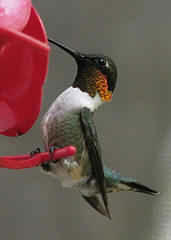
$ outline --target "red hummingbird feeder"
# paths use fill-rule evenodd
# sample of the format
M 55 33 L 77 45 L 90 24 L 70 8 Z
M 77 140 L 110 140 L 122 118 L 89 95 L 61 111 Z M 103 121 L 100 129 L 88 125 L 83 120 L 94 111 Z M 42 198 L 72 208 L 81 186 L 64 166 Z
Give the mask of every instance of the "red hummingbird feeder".
M 32 5 L 31 0 L 0 0 L 0 116 L 0 134 L 8 136 L 18 136 L 26 133 L 31 128 L 38 117 L 40 111 L 44 84 L 48 68 L 49 49 L 47 35 L 42 21 L 38 13 Z M 0 157 L 0 167 L 5 167 L 14 169 L 18 169 L 36 166 L 45 161 L 50 160 L 49 153 L 39 153 L 32 157 L 29 154 L 21 156 L 16 156 Z M 61 154 L 67 155 L 73 155 L 76 151 L 74 147 L 65 147 L 62 153 L 60 149 L 54 152 L 55 159 L 62 158 Z
M 49 49 L 46 32 L 40 17 L 36 11 L 32 6 L 30 0 L 0 0 L 0 76 L 1 80 L 0 85 L 0 109 L 1 113 L 0 124 L 0 134 L 11 136 L 17 136 L 26 133 L 32 126 L 39 114 L 40 110 L 42 95 L 42 89 L 45 79 L 47 73 L 48 65 Z

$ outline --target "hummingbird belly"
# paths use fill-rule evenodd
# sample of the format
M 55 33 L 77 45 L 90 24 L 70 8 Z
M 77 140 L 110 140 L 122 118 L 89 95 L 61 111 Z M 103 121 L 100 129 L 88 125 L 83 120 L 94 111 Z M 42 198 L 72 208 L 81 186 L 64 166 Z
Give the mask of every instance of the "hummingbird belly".
M 49 147 L 54 146 L 52 147 L 61 148 L 70 145 L 76 146 L 77 152 L 74 156 L 59 160 L 55 162 L 49 162 L 49 168 L 47 173 L 57 177 L 61 182 L 64 187 L 72 187 L 75 185 L 77 185 L 89 177 L 91 172 L 87 149 L 85 143 L 83 134 L 80 123 L 80 118 L 79 113 L 80 112 L 76 111 L 65 115 L 63 114 L 59 115 L 51 116 L 45 116 L 44 120 L 42 127 L 45 145 L 46 150 L 49 150 Z
M 51 162 L 50 165 L 50 171 L 48 171 L 48 174 L 52 175 L 52 176 L 57 178 L 61 183 L 63 187 L 71 187 L 75 186 L 81 182 L 83 178 L 81 175 L 81 169 L 77 162 L 71 157 L 72 158 L 68 158 L 62 159 L 56 162 L 57 163 Z

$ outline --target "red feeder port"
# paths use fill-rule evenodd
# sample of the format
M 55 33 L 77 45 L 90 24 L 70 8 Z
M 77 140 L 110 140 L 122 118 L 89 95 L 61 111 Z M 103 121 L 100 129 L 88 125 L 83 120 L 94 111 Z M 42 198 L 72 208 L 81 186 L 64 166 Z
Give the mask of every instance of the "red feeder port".
M 31 128 L 38 116 L 40 111 L 42 97 L 43 85 L 46 77 L 48 66 L 49 49 L 46 32 L 40 17 L 34 8 L 32 7 L 31 0 L 0 0 L 0 80 L 0 134 L 11 136 L 17 136 L 26 133 Z M 29 168 L 37 166 L 44 162 L 50 161 L 52 157 L 49 152 L 42 152 L 33 156 L 29 154 L 14 156 L 0 156 L 0 168 L 17 169 Z M 53 154 L 53 159 L 57 160 L 65 157 L 74 155 L 76 151 L 75 147 L 69 146 L 64 148 L 56 150 Z
M 46 77 L 48 66 L 49 49 L 46 32 L 40 17 L 36 11 L 31 5 L 30 0 L 0 0 L 0 80 L 0 134 L 11 136 L 16 136 L 24 134 L 31 128 L 38 116 L 40 111 L 42 97 L 43 85 Z

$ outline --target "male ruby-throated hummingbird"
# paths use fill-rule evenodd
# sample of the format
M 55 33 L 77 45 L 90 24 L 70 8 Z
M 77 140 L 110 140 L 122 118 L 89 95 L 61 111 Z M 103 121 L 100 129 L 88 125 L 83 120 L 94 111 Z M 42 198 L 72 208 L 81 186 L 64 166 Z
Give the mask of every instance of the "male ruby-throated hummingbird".
M 145 186 L 138 183 L 134 180 L 122 177 L 117 173 L 108 168 L 104 167 L 102 162 L 101 151 L 93 118 L 94 112 L 102 103 L 110 101 L 116 85 L 117 75 L 117 70 L 115 64 L 111 58 L 104 55 L 92 54 L 84 54 L 71 49 L 56 41 L 49 39 L 50 42 L 56 45 L 72 56 L 75 60 L 78 68 L 76 76 L 72 86 L 67 89 L 60 95 L 56 99 L 46 114 L 44 115 L 41 126 L 44 143 L 46 151 L 51 151 L 52 148 L 61 148 L 70 145 L 76 146 L 77 152 L 74 156 L 63 159 L 42 164 L 42 168 L 47 172 L 59 178 L 63 186 L 68 187 L 74 187 L 78 189 L 85 200 L 95 209 L 102 214 L 110 218 L 111 218 L 108 206 L 107 193 L 115 191 L 134 191 L 152 194 L 156 194 L 157 192 Z

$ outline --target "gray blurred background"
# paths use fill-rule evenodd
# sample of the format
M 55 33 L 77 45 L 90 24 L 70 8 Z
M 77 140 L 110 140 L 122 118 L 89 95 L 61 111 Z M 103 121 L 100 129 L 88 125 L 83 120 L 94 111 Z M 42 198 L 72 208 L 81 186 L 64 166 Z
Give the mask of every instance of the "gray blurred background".
M 0 169 L 0 230 L 2 239 L 17 240 L 49 240 L 54 239 L 65 240 L 69 239 L 94 240 L 114 239 L 119 240 L 171 240 L 171 206 L 170 202 L 171 196 L 170 184 L 171 180 L 171 102 L 171 69 L 170 65 L 171 59 L 171 0 L 145 0 L 141 1 L 135 0 L 124 1 L 106 0 L 65 0 L 61 1 L 53 0 L 33 0 L 33 4 L 39 12 L 46 26 L 49 36 L 83 52 L 101 52 L 111 56 L 117 64 L 119 74 L 117 87 L 112 102 L 101 107 L 96 115 L 96 120 L 103 151 L 103 156 L 108 165 L 127 176 L 131 176 L 161 192 L 161 196 L 153 197 L 135 193 L 114 193 L 110 195 L 110 206 L 113 217 L 111 222 L 98 214 L 83 201 L 78 193 L 73 190 L 63 189 L 58 182 L 41 173 L 39 168 L 17 171 Z M 41 116 L 29 133 L 17 139 L 0 136 L 1 155 L 19 154 L 29 152 L 42 145 L 39 127 L 40 120 L 43 114 L 57 95 L 72 83 L 76 70 L 76 66 L 73 60 L 59 49 L 52 47 L 48 77 L 44 90 L 44 96 Z

